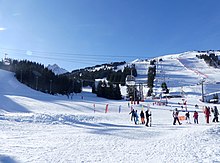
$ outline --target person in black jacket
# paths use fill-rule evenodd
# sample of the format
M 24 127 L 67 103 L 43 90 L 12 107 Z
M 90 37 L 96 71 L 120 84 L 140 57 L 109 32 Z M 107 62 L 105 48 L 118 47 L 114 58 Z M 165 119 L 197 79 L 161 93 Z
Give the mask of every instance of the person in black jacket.
M 140 114 L 141 119 L 141 123 L 144 124 L 145 124 L 145 120 L 144 111 L 142 110 Z
M 151 115 L 149 108 L 145 113 L 146 115 L 146 126 L 149 127 L 149 118 Z
M 212 111 L 214 115 L 213 122 L 220 122 L 218 121 L 218 117 L 219 113 L 218 110 L 216 106 L 215 105 L 213 110 L 214 111 Z
M 133 108 L 132 111 L 128 114 L 131 114 L 131 121 L 133 121 L 133 118 L 135 122 L 135 110 Z
M 190 113 L 188 111 L 185 115 L 187 122 L 188 123 L 190 124 L 191 123 L 190 120 Z

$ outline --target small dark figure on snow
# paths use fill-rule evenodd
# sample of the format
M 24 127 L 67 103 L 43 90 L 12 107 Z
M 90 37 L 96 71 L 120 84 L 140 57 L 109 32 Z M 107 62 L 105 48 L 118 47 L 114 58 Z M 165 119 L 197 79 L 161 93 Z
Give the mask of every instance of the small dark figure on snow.
M 140 114 L 141 119 L 141 123 L 144 124 L 145 124 L 145 120 L 144 111 L 142 110 Z
M 149 108 L 145 113 L 146 115 L 146 126 L 149 127 L 149 118 L 151 115 Z
M 218 117 L 219 113 L 218 110 L 216 106 L 214 106 L 213 113 L 214 115 L 213 122 L 220 122 L 218 121 Z
M 138 124 L 139 118 L 138 120 L 139 117 L 138 116 L 137 109 L 134 113 L 134 118 L 135 124 Z
M 187 123 L 191 123 L 190 120 L 190 113 L 188 111 L 185 115 L 186 117 Z
M 133 118 L 135 122 L 135 110 L 133 108 L 132 111 L 128 114 L 131 114 L 131 121 L 133 121 Z
M 196 103 L 195 108 L 195 109 L 199 109 L 199 107 Z
M 121 113 L 121 104 L 119 107 L 119 113 Z
M 174 117 L 173 125 L 177 124 L 176 123 L 177 120 L 180 126 L 181 124 L 178 117 L 179 111 L 178 112 L 177 107 L 173 112 L 173 119 Z
M 198 112 L 196 111 L 194 111 L 194 116 L 193 114 L 194 122 L 194 123 L 198 124 Z

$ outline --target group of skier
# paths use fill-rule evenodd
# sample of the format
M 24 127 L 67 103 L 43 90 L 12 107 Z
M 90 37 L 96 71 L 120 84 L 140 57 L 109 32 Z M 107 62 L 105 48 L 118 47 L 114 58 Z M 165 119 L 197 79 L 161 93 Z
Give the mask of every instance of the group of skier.
M 173 119 L 174 117 L 173 125 L 177 124 L 176 123 L 176 120 L 179 124 L 180 126 L 182 124 L 179 119 L 179 118 L 178 114 L 179 116 L 179 112 L 177 108 L 173 111 Z M 193 117 L 194 119 L 194 123 L 197 124 L 198 124 L 198 112 L 196 111 L 194 111 Z M 188 122 L 186 123 L 191 123 L 190 120 L 190 114 L 188 111 L 185 115 L 185 120 Z
M 206 123 L 209 123 L 211 115 L 211 111 L 212 112 L 214 117 L 212 121 L 213 122 L 219 122 L 218 117 L 219 113 L 217 108 L 215 105 L 214 108 L 211 108 L 207 106 L 205 106 L 203 110 L 203 111 L 205 115 Z M 174 120 L 173 121 L 173 125 L 177 124 L 176 123 L 176 120 L 180 125 L 182 124 L 179 119 L 179 115 L 178 117 L 179 112 L 177 108 L 173 111 L 173 116 Z M 194 111 L 193 116 L 195 125 L 196 124 L 198 124 L 198 117 L 199 115 L 197 111 Z M 190 114 L 188 111 L 185 115 L 185 120 L 188 122 L 186 123 L 191 123 L 190 120 Z
M 213 121 L 214 122 L 220 122 L 218 121 L 218 117 L 219 113 L 218 110 L 216 106 L 213 107 L 215 108 L 211 108 L 207 106 L 204 107 L 204 112 L 206 120 L 206 123 L 209 123 L 209 119 L 211 115 L 211 111 L 212 112 L 214 116 Z
M 139 124 L 139 123 L 147 126 L 147 127 L 151 126 L 151 114 L 150 109 L 147 109 L 144 114 L 144 110 L 141 110 L 140 115 L 141 121 L 139 122 L 139 116 L 137 110 L 135 110 L 132 108 L 131 107 L 131 112 L 128 114 L 131 114 L 131 121 L 134 121 L 135 124 Z M 217 107 L 215 106 L 212 108 L 205 106 L 203 109 L 204 115 L 205 113 L 206 123 L 209 123 L 211 115 L 212 112 L 214 117 L 212 121 L 213 122 L 219 122 L 218 117 L 219 113 Z M 176 107 L 173 111 L 173 125 L 177 125 L 176 124 L 177 121 L 179 125 L 183 124 L 180 122 L 179 115 L 179 111 Z M 195 110 L 193 113 L 193 115 L 194 123 L 197 124 L 199 123 L 198 120 L 199 115 L 197 111 Z M 185 114 L 185 116 L 184 121 L 185 119 L 187 123 L 191 123 L 190 120 L 190 113 L 188 110 Z M 198 106 L 194 106 L 197 108 L 198 110 Z
M 151 113 L 149 109 L 148 108 L 145 112 L 145 115 L 143 110 L 141 110 L 140 114 L 141 120 L 141 124 L 145 125 L 144 124 L 148 127 L 151 126 Z M 137 110 L 132 109 L 130 113 L 128 114 L 131 114 L 131 121 L 134 121 L 135 124 L 138 124 L 139 122 L 139 116 Z M 145 120 L 146 118 L 146 122 Z

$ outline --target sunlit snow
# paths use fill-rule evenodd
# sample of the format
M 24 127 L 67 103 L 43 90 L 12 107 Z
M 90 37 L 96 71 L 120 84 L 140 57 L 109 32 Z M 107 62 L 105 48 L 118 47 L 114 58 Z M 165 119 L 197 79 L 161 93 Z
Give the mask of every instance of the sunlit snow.
M 204 86 L 204 90 L 205 94 L 220 91 L 220 86 L 215 82 L 220 82 L 220 70 L 210 67 L 202 60 L 195 57 L 198 52 L 185 52 L 187 53 L 169 55 L 160 57 L 163 61 L 159 62 L 157 66 L 157 73 L 155 87 L 155 92 L 160 93 L 160 85 L 163 81 L 167 82 L 168 87 L 173 94 L 183 94 L 184 98 L 161 99 L 164 101 L 168 99 L 168 106 L 158 105 L 159 99 L 153 100 L 150 98 L 145 97 L 145 101 L 132 106 L 139 113 L 143 109 L 151 108 L 152 116 L 152 127 L 147 127 L 141 124 L 137 125 L 130 121 L 130 108 L 126 100 L 115 101 L 96 97 L 96 95 L 91 93 L 91 88 L 84 88 L 82 93 L 73 95 L 73 99 L 69 99 L 65 96 L 54 96 L 35 91 L 20 83 L 15 79 L 14 74 L 0 69 L 0 162 L 19 162 L 17 163 L 30 162 L 44 163 L 51 162 L 55 163 L 58 162 L 84 163 L 89 162 L 104 162 L 108 163 L 112 162 L 156 162 L 165 162 L 169 163 L 174 162 L 220 162 L 220 127 L 218 123 L 211 122 L 206 125 L 203 110 L 203 106 L 213 106 L 215 105 L 201 102 L 201 80 L 205 79 Z M 183 119 L 182 125 L 173 125 L 172 109 L 176 108 L 181 109 L 181 105 L 183 100 L 187 101 L 187 108 L 190 112 L 191 124 L 186 123 Z M 142 82 L 146 82 L 149 62 L 136 60 L 135 64 L 138 72 L 137 81 Z M 199 106 L 199 124 L 194 124 L 192 115 L 196 104 Z M 122 94 L 126 95 L 126 88 L 122 87 Z M 144 94 L 146 95 L 148 87 L 144 87 Z M 180 112 L 180 116 L 184 116 L 186 112 Z M 106 104 L 109 112 L 105 113 Z M 219 104 L 215 104 L 218 108 L 220 112 Z M 118 112 L 121 105 L 121 113 Z

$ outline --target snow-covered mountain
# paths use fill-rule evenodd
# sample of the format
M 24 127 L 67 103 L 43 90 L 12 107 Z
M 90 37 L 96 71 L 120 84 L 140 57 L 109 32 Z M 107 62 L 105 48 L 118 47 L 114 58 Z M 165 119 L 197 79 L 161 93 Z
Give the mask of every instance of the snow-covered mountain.
M 13 73 L 2 70 L 0 70 L 0 82 L 0 162 L 65 162 L 102 162 L 106 163 L 113 162 L 193 162 L 220 162 L 220 148 L 219 144 L 220 136 L 220 128 L 219 123 L 212 123 L 206 124 L 203 112 L 203 106 L 208 106 L 212 107 L 216 105 L 220 111 L 220 104 L 201 103 L 201 86 L 200 81 L 205 78 L 204 87 L 204 94 L 220 90 L 218 84 L 213 84 L 217 81 L 220 81 L 220 70 L 209 66 L 203 60 L 196 57 L 199 52 L 189 52 L 185 53 L 162 56 L 162 60 L 158 65 L 155 89 L 158 89 L 161 82 L 166 81 L 171 92 L 184 92 L 184 97 L 167 99 L 168 105 L 161 105 L 160 100 L 156 99 L 147 98 L 138 105 L 129 103 L 124 100 L 117 101 L 100 98 L 91 93 L 91 88 L 84 88 L 82 93 L 75 95 L 69 99 L 65 96 L 54 96 L 33 90 L 17 81 Z M 141 124 L 136 125 L 131 121 L 129 113 L 132 107 L 139 113 L 144 109 L 150 108 L 152 115 L 152 127 L 147 127 Z M 172 109 L 177 108 L 180 110 L 179 116 L 185 116 L 185 107 L 190 111 L 191 124 L 182 119 L 182 125 L 173 125 Z M 139 60 L 135 61 L 138 74 L 137 78 L 141 81 L 146 81 L 146 72 L 149 62 Z M 196 109 L 199 113 L 199 124 L 193 124 L 193 113 Z M 187 104 L 182 110 L 182 105 L 185 100 Z M 197 103 L 198 108 L 194 107 Z
M 61 68 L 56 64 L 50 65 L 50 63 L 47 67 L 50 71 L 51 69 L 53 73 L 54 72 L 56 75 L 60 75 L 68 72 L 68 71 L 62 68 Z

